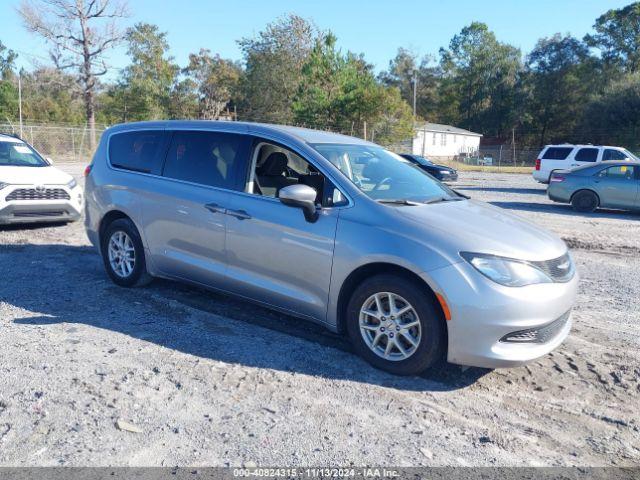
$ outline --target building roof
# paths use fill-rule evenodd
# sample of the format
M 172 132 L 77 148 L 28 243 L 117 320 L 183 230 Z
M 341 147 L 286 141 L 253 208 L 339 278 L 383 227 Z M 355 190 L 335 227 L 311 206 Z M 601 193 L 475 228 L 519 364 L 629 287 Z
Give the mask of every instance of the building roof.
M 460 128 L 448 125 L 432 123 L 425 123 L 417 127 L 420 130 L 432 132 L 449 133 L 471 136 L 475 136 L 482 137 L 483 135 L 479 133 L 473 132 Z

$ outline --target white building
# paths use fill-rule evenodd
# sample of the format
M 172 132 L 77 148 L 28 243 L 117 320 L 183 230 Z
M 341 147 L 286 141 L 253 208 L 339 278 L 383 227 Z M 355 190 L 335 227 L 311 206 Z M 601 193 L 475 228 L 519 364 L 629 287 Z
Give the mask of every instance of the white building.
M 447 125 L 430 123 L 426 123 L 417 127 L 415 136 L 412 143 L 412 153 L 416 155 L 421 155 L 427 157 L 446 157 L 451 158 L 461 153 L 474 154 L 479 150 L 480 139 L 482 134 Z

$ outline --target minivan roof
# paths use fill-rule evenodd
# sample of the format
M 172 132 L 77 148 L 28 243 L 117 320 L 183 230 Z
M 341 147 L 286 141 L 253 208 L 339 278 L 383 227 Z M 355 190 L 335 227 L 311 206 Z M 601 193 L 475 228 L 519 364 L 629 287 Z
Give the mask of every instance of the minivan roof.
M 273 132 L 294 137 L 298 140 L 311 144 L 324 143 L 376 145 L 372 143 L 358 138 L 336 133 L 293 126 L 261 123 L 232 121 L 204 120 L 168 120 L 166 121 L 149 121 L 125 123 L 114 125 L 111 129 L 116 131 L 132 128 L 138 129 L 149 128 L 193 128 L 244 132 L 256 134 Z

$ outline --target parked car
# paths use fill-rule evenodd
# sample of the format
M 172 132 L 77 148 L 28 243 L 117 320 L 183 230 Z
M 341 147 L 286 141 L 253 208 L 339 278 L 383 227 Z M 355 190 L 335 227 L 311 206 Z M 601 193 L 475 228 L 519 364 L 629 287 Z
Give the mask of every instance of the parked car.
M 570 171 L 560 170 L 552 173 L 549 186 L 547 191 L 550 199 L 557 202 L 566 203 L 571 203 L 574 209 L 581 212 L 591 212 L 600 207 L 605 208 L 633 210 L 640 210 L 640 162 L 618 162 L 606 161 L 593 165 L 588 165 L 576 168 Z
M 19 138 L 10 135 L 0 134 L 0 224 L 47 222 L 68 222 L 80 219 L 83 203 L 83 194 L 81 188 L 72 176 L 53 167 L 50 159 L 43 158 L 31 145 Z
M 456 170 L 448 166 L 435 164 L 423 156 L 410 154 L 398 154 L 403 158 L 415 165 L 422 170 L 428 173 L 439 180 L 444 181 L 457 181 L 458 175 Z
M 490 367 L 514 366 L 537 358 L 556 348 L 569 333 L 578 280 L 567 246 L 556 236 L 499 208 L 465 198 L 384 148 L 357 138 L 300 128 L 237 122 L 173 121 L 136 123 L 115 126 L 104 132 L 86 179 L 86 231 L 92 243 L 99 249 L 108 275 L 118 285 L 128 287 L 145 284 L 154 276 L 187 282 L 232 294 L 323 325 L 335 332 L 347 332 L 358 353 L 375 366 L 397 374 L 416 374 L 444 356 L 452 363 Z
M 537 181 L 544 184 L 548 184 L 552 173 L 558 170 L 568 170 L 579 166 L 592 164 L 604 161 L 640 161 L 637 157 L 627 150 L 621 147 L 609 146 L 579 145 L 561 144 L 563 145 L 548 145 L 544 147 L 538 156 L 533 173 L 533 178 Z

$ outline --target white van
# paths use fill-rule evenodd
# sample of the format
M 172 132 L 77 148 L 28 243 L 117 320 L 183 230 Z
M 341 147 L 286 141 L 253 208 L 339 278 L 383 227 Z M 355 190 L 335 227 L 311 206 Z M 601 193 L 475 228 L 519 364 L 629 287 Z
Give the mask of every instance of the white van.
M 569 170 L 579 166 L 598 162 L 611 160 L 618 161 L 640 161 L 637 157 L 623 147 L 607 146 L 579 145 L 563 144 L 561 145 L 548 145 L 543 148 L 538 157 L 533 174 L 533 178 L 537 181 L 544 184 L 548 184 L 551 174 L 557 170 Z

